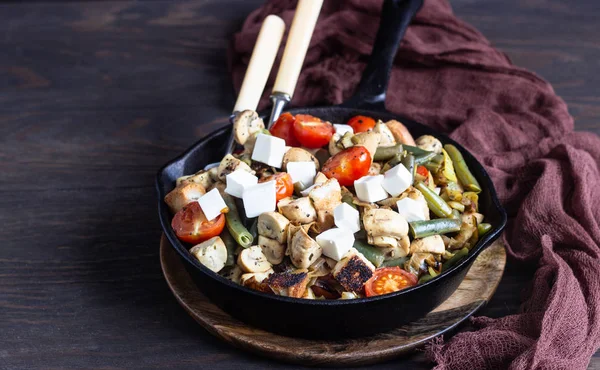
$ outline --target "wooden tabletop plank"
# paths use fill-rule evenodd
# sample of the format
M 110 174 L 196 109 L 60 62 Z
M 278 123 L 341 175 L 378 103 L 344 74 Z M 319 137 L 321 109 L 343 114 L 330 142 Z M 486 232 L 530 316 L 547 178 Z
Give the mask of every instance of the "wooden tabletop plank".
M 234 99 L 226 64 L 226 49 L 232 33 L 236 31 L 247 14 L 261 4 L 262 0 L 163 0 L 148 2 L 117 1 L 99 2 L 16 2 L 0 4 L 0 209 L 0 241 L 0 369 L 64 369 L 199 368 L 285 369 L 290 367 L 236 350 L 208 335 L 177 305 L 160 273 L 157 244 L 160 236 L 153 183 L 156 169 L 208 132 L 225 124 Z M 596 73 L 600 52 L 597 24 L 600 20 L 599 3 L 592 0 L 578 1 L 567 6 L 562 1 L 456 0 L 452 3 L 458 15 L 475 26 L 519 65 L 532 70 L 549 80 L 568 103 L 578 129 L 600 133 L 600 99 L 597 94 L 600 78 Z M 480 314 L 496 317 L 518 312 L 521 290 L 531 277 L 531 270 L 509 263 L 506 274 L 492 301 Z M 419 352 L 400 363 L 382 364 L 371 368 L 430 368 Z M 600 368 L 595 356 L 589 368 Z

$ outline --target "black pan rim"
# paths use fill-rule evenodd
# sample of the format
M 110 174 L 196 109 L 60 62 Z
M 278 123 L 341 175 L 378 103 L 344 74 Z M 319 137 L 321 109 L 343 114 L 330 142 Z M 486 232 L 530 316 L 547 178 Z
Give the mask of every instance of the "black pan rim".
M 260 292 L 235 283 L 210 270 L 193 258 L 184 244 L 178 240 L 170 224 L 170 220 L 165 219 L 164 214 L 171 214 L 163 198 L 162 175 L 167 169 L 183 160 L 200 145 L 225 131 L 229 130 L 230 124 L 215 130 L 200 139 L 182 153 L 162 166 L 157 173 L 155 185 L 157 189 L 159 217 L 161 226 L 171 245 L 181 257 L 197 270 L 210 277 L 214 280 L 249 294 L 256 295 L 262 298 L 281 301 L 289 303 L 322 306 L 330 306 L 364 304 L 401 296 L 438 282 L 462 269 L 464 265 L 471 264 L 478 255 L 498 238 L 506 225 L 507 215 L 499 200 L 491 178 L 481 163 L 468 151 L 461 145 L 446 135 L 438 132 L 427 126 L 408 118 L 386 111 L 345 107 L 337 107 L 345 110 L 371 114 L 376 117 L 380 115 L 392 116 L 403 122 L 413 126 L 419 126 L 444 142 L 454 144 L 463 155 L 469 158 L 477 167 L 477 171 L 483 175 L 485 190 L 489 192 L 494 208 L 498 211 L 500 218 L 499 224 L 479 240 L 468 256 L 446 271 L 426 282 L 397 292 L 378 296 L 343 300 L 316 300 L 287 297 Z M 331 109 L 333 106 L 318 106 L 307 108 L 292 108 L 286 111 L 300 111 L 326 109 Z

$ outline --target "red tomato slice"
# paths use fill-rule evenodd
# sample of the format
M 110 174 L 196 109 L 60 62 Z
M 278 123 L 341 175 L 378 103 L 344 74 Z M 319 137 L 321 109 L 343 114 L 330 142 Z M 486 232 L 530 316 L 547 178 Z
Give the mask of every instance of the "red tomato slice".
M 365 284 L 365 293 L 367 297 L 391 293 L 416 285 L 418 281 L 414 275 L 398 267 L 389 267 L 385 268 L 376 269 L 373 275 Z
M 342 151 L 327 160 L 323 165 L 321 171 L 328 178 L 336 178 L 341 186 L 352 186 L 356 180 L 368 174 L 371 164 L 371 156 L 367 149 L 363 146 L 353 146 Z
M 274 180 L 276 185 L 276 201 L 289 197 L 293 195 L 294 189 L 291 176 L 285 172 L 281 172 L 264 178 L 261 178 L 259 181 L 260 183 L 269 181 Z
M 318 118 L 310 115 L 300 114 L 295 117 L 296 119 L 293 126 L 295 136 L 302 146 L 309 148 L 319 148 L 328 144 L 334 132 L 333 125 Z
M 422 176 L 426 178 L 428 177 L 428 174 L 429 172 L 426 167 L 425 167 L 421 165 L 417 167 L 417 173 Z
M 373 118 L 359 115 L 359 116 L 352 117 L 348 122 L 347 124 L 351 126 L 353 128 L 354 132 L 354 133 L 358 133 L 367 131 L 374 128 L 376 122 Z
M 177 236 L 181 241 L 194 244 L 200 243 L 220 234 L 225 226 L 225 217 L 223 213 L 211 221 L 207 220 L 198 202 L 191 202 L 174 215 L 171 225 Z
M 272 135 L 281 138 L 285 140 L 287 146 L 295 147 L 300 146 L 300 143 L 294 134 L 294 127 L 295 117 L 288 112 L 281 114 L 280 116 L 273 125 L 270 131 Z

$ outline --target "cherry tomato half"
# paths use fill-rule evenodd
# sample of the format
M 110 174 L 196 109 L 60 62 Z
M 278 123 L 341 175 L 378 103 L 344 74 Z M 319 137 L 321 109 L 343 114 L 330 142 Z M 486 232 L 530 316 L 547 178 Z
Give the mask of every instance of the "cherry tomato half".
M 220 234 L 225 226 L 225 215 L 221 214 L 213 220 L 208 221 L 198 202 L 191 202 L 175 214 L 171 224 L 178 238 L 182 241 L 189 243 L 196 244 L 202 242 Z
M 342 151 L 327 160 L 323 165 L 321 171 L 328 178 L 336 178 L 341 186 L 352 186 L 356 180 L 368 174 L 371 164 L 371 156 L 367 149 L 363 146 L 353 146 Z
M 295 120 L 293 127 L 295 136 L 302 146 L 309 148 L 319 148 L 328 144 L 334 132 L 333 125 L 318 118 L 310 115 L 300 114 L 295 116 Z
M 418 280 L 414 275 L 398 267 L 389 267 L 385 268 L 376 269 L 373 275 L 365 284 L 365 293 L 367 297 L 391 293 L 416 285 Z
M 273 125 L 270 131 L 272 135 L 281 138 L 285 140 L 287 146 L 295 147 L 300 146 L 300 143 L 294 134 L 294 127 L 295 117 L 288 112 L 281 114 L 280 116 Z
M 429 172 L 425 166 L 419 165 L 417 168 L 417 174 L 418 174 L 426 178 L 428 177 L 429 173 Z
M 276 186 L 276 201 L 289 197 L 293 195 L 294 189 L 291 176 L 285 172 L 281 172 L 270 176 L 262 178 L 258 181 L 261 183 L 270 181 L 274 179 Z
M 374 128 L 376 122 L 373 118 L 359 115 L 351 118 L 347 124 L 351 126 L 355 133 L 365 132 L 369 130 Z

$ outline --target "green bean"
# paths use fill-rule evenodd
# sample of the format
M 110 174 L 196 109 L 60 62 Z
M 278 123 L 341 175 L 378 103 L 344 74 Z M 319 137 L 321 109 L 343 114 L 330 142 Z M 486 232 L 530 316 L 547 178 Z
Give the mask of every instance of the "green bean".
M 419 181 L 413 186 L 417 189 L 422 193 L 427 203 L 430 210 L 436 215 L 443 218 L 448 217 L 452 214 L 452 208 L 438 195 L 426 185 L 422 182 Z
M 238 246 L 237 242 L 235 241 L 227 228 L 226 228 L 221 232 L 220 237 L 225 245 L 227 250 L 227 257 L 225 265 L 227 266 L 231 266 L 235 264 L 235 251 Z
M 458 149 L 454 146 L 450 144 L 446 144 L 444 148 L 452 160 L 455 170 L 457 176 L 461 184 L 467 189 L 477 193 L 481 192 L 481 187 L 477 180 L 470 171 L 462 155 Z
M 361 240 L 355 240 L 353 246 L 359 252 L 376 267 L 380 267 L 384 261 L 385 256 L 384 252 L 377 248 L 369 245 Z
M 439 219 L 430 220 L 424 221 L 415 221 L 409 223 L 409 230 L 413 238 L 423 238 L 428 236 L 437 235 L 460 231 L 461 223 L 461 219 L 441 218 Z
M 445 271 L 451 268 L 463 258 L 468 255 L 470 249 L 466 248 L 462 248 L 462 249 L 455 253 L 454 256 L 442 264 L 442 271 Z
M 376 161 L 386 161 L 391 159 L 398 154 L 403 152 L 403 144 L 398 144 L 391 146 L 379 146 L 376 150 L 373 160 Z
M 448 201 L 447 204 L 452 208 L 459 211 L 460 212 L 464 212 L 465 208 L 465 207 L 462 203 L 454 201 Z
M 416 155 L 415 157 L 415 161 L 416 165 L 422 165 L 432 160 L 437 155 L 433 152 L 429 152 L 425 154 Z
M 403 144 L 403 149 L 414 155 L 419 155 L 431 153 L 432 152 L 428 151 L 422 149 L 418 147 Z
M 244 225 L 241 219 L 236 205 L 234 200 L 231 196 L 227 194 L 223 194 L 223 198 L 225 202 L 229 209 L 229 211 L 226 215 L 226 224 L 227 228 L 237 243 L 243 247 L 247 248 L 251 246 L 254 239 L 252 235 Z
M 449 218 L 457 220 L 462 220 L 461 214 L 458 210 L 454 209 L 453 208 L 451 216 Z
M 415 181 L 414 180 L 416 172 L 415 158 L 412 154 L 408 153 L 404 156 L 404 157 L 401 162 L 407 169 L 410 172 L 412 176 L 411 184 Z
M 257 228 L 258 222 L 258 218 L 255 218 L 250 226 L 249 232 L 253 238 L 253 239 L 257 239 L 258 237 L 258 232 Z
M 421 284 L 429 281 L 433 279 L 435 277 L 429 274 L 427 274 L 422 276 L 421 276 L 418 281 L 418 284 Z
M 385 261 L 382 263 L 382 267 L 399 267 L 403 268 L 403 267 L 408 260 L 409 259 L 406 255 L 405 257 L 401 257 L 396 259 Z
M 443 155 L 439 154 L 435 154 L 435 155 L 431 160 L 424 164 L 424 165 L 429 171 L 433 173 L 437 173 L 441 167 L 443 163 Z
M 400 163 L 404 157 L 403 153 L 399 153 L 394 156 L 394 157 L 390 159 L 387 163 L 389 166 L 389 168 L 393 168 L 394 167 Z
M 482 223 L 478 225 L 478 233 L 480 237 L 486 234 L 492 229 L 492 225 L 488 223 Z
M 354 204 L 352 195 L 350 194 L 352 193 L 344 193 L 344 195 L 342 195 L 342 202 L 343 202 L 349 205 L 355 209 L 358 209 L 357 205 Z

